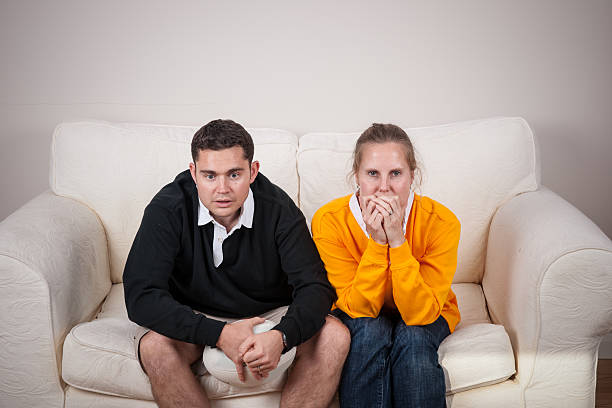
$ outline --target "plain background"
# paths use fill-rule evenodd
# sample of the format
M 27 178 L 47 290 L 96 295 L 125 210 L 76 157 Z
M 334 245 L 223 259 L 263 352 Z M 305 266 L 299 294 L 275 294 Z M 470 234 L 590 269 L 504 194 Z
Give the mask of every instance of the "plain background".
M 0 221 L 48 187 L 48 169 L 51 134 L 60 121 L 88 118 L 115 121 L 201 125 L 215 118 L 232 118 L 247 127 L 271 127 L 287 129 L 299 135 L 313 131 L 361 131 L 374 122 L 392 122 L 407 128 L 494 116 L 522 116 L 530 123 L 540 143 L 543 184 L 560 194 L 591 218 L 610 238 L 612 229 L 612 0 L 433 1 L 429 2 L 405 1 L 236 1 L 218 2 L 194 1 L 58 0 L 54 1 L 0 0 Z M 601 348 L 612 357 L 612 335 Z

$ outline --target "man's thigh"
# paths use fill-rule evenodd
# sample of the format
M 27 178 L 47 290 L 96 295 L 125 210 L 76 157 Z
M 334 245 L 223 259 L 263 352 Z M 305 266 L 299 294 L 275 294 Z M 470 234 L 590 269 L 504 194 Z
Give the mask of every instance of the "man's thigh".
M 151 330 L 142 333 L 138 342 L 138 358 L 144 371 L 147 372 L 146 368 L 153 362 L 161 357 L 168 358 L 174 357 L 188 365 L 190 365 L 200 360 L 203 352 L 203 346 L 181 341 L 167 337 Z
M 141 366 L 144 370 L 141 354 L 141 344 L 144 338 L 146 343 L 150 342 L 162 346 L 173 346 L 180 352 L 181 356 L 192 364 L 201 360 L 204 346 L 194 344 L 172 339 L 162 335 L 144 327 L 141 327 L 134 337 L 134 342 L 136 353 Z M 258 316 L 264 319 L 269 320 L 277 324 L 287 312 L 289 306 L 281 306 Z M 209 318 L 225 322 L 230 324 L 241 319 L 221 317 L 207 314 L 195 311 L 204 315 Z M 206 371 L 203 367 L 194 367 L 194 371 L 201 374 Z

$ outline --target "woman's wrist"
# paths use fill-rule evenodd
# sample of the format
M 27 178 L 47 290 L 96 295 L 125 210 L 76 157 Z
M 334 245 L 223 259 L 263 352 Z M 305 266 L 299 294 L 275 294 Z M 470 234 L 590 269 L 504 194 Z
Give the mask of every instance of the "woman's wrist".
M 402 245 L 406 241 L 405 237 L 402 236 L 401 239 L 391 240 L 389 242 L 389 247 L 392 248 L 396 248 Z
M 387 245 L 387 242 L 385 241 L 381 241 L 375 238 L 372 238 L 374 241 L 375 242 L 380 245 Z

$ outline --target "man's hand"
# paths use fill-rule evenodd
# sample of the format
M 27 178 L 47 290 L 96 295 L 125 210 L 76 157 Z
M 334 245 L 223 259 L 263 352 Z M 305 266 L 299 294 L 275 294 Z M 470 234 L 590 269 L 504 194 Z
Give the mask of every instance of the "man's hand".
M 377 210 L 381 213 L 383 218 L 382 227 L 384 230 L 390 247 L 397 247 L 403 244 L 405 240 L 403 229 L 404 213 L 399 202 L 399 197 L 395 196 L 388 196 L 378 193 L 370 200 L 375 202 Z
M 253 336 L 253 327 L 264 322 L 265 319 L 258 317 L 248 319 L 230 324 L 226 324 L 223 328 L 216 345 L 220 349 L 235 363 L 238 376 L 241 382 L 245 382 L 245 378 L 242 354 L 239 350 L 240 346 L 251 336 Z
M 373 240 L 379 244 L 384 245 L 388 243 L 386 234 L 383 228 L 383 215 L 378 208 L 375 200 L 376 196 L 364 196 L 359 198 L 360 205 L 362 212 L 362 216 L 368 233 Z
M 276 368 L 279 362 L 283 347 L 282 333 L 277 330 L 270 330 L 266 332 L 250 336 L 240 345 L 239 350 L 242 359 L 247 365 L 253 376 L 258 380 L 268 377 L 270 371 Z

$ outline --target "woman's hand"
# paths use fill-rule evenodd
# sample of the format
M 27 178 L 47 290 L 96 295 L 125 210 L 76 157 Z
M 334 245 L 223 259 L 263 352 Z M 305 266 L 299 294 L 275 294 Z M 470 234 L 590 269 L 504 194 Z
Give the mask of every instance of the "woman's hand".
M 405 240 L 403 229 L 404 215 L 405 211 L 402 211 L 398 196 L 386 196 L 378 193 L 370 200 L 376 204 L 376 210 L 383 216 L 382 225 L 383 229 L 387 238 L 388 243 L 390 247 L 397 247 L 402 245 Z
M 360 196 L 359 199 L 360 207 L 362 211 L 362 216 L 368 233 L 373 240 L 379 244 L 384 245 L 388 243 L 386 234 L 382 224 L 383 220 L 383 214 L 379 211 L 375 201 L 374 202 L 375 196 Z

